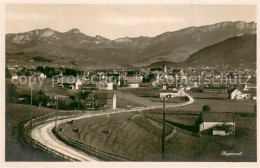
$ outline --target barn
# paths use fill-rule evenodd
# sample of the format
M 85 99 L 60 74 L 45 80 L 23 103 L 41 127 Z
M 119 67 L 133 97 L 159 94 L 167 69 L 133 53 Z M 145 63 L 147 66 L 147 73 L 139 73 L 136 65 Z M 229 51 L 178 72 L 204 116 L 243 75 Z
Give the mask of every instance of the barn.
M 223 134 L 223 130 L 225 131 L 226 135 L 231 135 L 235 133 L 235 124 L 234 115 L 233 113 L 223 112 L 201 112 L 197 120 L 195 122 L 195 126 L 196 126 L 198 131 L 200 132 L 208 130 L 212 130 L 212 134 L 215 135 L 219 134 Z

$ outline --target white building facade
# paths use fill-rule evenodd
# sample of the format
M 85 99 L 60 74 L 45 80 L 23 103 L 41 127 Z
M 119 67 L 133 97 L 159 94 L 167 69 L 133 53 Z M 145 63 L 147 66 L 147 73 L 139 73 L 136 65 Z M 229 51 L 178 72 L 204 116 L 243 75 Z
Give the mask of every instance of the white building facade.
M 246 93 L 242 93 L 240 90 L 236 89 L 232 92 L 231 91 L 230 98 L 231 100 L 238 99 L 236 100 L 250 99 L 251 95 L 250 97 L 250 94 Z

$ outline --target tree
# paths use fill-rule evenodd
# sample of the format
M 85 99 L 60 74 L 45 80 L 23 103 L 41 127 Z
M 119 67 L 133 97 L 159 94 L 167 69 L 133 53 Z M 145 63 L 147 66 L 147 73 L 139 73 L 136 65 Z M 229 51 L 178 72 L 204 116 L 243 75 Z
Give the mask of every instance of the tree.
M 57 75 L 56 70 L 55 72 L 55 68 L 51 67 L 47 67 L 49 66 L 45 67 L 45 75 L 49 78 L 53 77 L 53 76 Z
M 37 93 L 40 95 L 41 95 L 45 96 L 45 92 L 42 90 L 41 90 Z
M 88 96 L 90 93 L 91 92 L 81 92 L 79 96 L 79 98 L 85 100 Z
M 72 102 L 69 104 L 69 109 L 72 110 L 77 110 L 78 109 L 78 105 L 79 105 L 79 109 L 84 109 L 84 106 L 80 100 L 78 104 L 78 101 L 76 100 Z
M 12 77 L 11 73 L 7 67 L 6 66 L 6 70 L 5 77 L 7 78 L 11 78 Z
M 51 103 L 51 98 L 45 94 L 46 93 L 42 90 L 41 89 L 35 97 L 33 97 L 33 104 L 37 106 L 41 105 L 42 106 L 47 107 L 47 105 L 50 101 Z
M 202 109 L 203 112 L 209 112 L 211 110 L 209 105 L 204 105 Z
M 69 109 L 69 107 L 66 103 L 66 102 L 62 100 L 58 100 L 58 109 L 67 110 Z
M 45 68 L 41 66 L 37 66 L 36 70 L 40 72 L 45 73 Z
M 155 80 L 156 78 L 156 76 L 152 73 L 149 74 L 144 76 L 143 81 L 143 83 L 149 83 Z
M 186 96 L 185 96 L 180 99 L 183 101 L 189 101 L 189 98 Z
M 28 70 L 26 73 L 25 71 L 25 76 L 31 76 L 32 75 Z
M 70 76 L 76 76 L 82 73 L 80 71 L 68 68 L 65 68 L 65 70 L 64 75 L 68 76 L 72 75 Z
M 10 84 L 6 86 L 6 102 L 9 103 L 16 103 L 18 99 L 18 95 L 16 90 L 16 86 L 14 84 Z

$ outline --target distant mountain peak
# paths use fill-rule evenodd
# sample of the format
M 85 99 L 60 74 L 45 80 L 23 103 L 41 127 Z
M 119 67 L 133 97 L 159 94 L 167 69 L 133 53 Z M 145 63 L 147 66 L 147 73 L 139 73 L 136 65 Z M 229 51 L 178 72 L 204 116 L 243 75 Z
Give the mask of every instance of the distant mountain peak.
M 95 39 L 102 40 L 108 40 L 108 39 L 99 35 L 97 35 L 96 34 Z
M 129 43 L 133 41 L 128 37 L 122 37 L 124 38 L 119 38 L 115 40 L 114 41 L 118 43 Z
M 6 34 L 6 53 L 11 54 L 15 57 L 18 56 L 13 52 L 19 52 L 30 53 L 27 55 L 37 55 L 42 52 L 44 56 L 48 57 L 43 51 L 48 49 L 49 57 L 52 55 L 66 59 L 68 65 L 71 59 L 70 55 L 82 61 L 82 65 L 86 63 L 109 62 L 121 65 L 122 64 L 131 64 L 137 67 L 147 65 L 158 61 L 181 62 L 187 60 L 189 56 L 207 47 L 218 43 L 223 44 L 227 44 L 221 42 L 234 37 L 239 37 L 241 38 L 248 34 L 251 35 L 256 35 L 256 23 L 252 22 L 248 23 L 242 21 L 232 22 L 228 21 L 210 25 L 206 25 L 197 27 L 194 26 L 170 32 L 166 32 L 155 37 L 146 37 L 142 36 L 136 37 L 127 36 L 113 40 L 110 40 L 98 35 L 93 37 L 81 33 L 79 29 L 74 28 L 66 32 L 59 32 L 49 28 L 33 30 L 32 31 L 14 34 Z M 55 61 L 60 64 L 60 59 L 51 57 Z M 255 42 L 251 40 L 250 45 L 255 45 Z M 86 61 L 83 60 L 83 55 Z M 241 39 L 237 42 L 240 43 Z M 235 42 L 238 40 L 232 40 Z
M 81 33 L 79 29 L 75 28 L 72 29 L 67 32 L 72 33 Z
M 48 27 L 43 29 L 37 29 L 40 30 L 52 30 L 52 29 Z
M 55 34 L 55 31 L 49 28 L 45 28 L 47 29 L 43 29 L 41 35 L 41 37 L 50 37 Z

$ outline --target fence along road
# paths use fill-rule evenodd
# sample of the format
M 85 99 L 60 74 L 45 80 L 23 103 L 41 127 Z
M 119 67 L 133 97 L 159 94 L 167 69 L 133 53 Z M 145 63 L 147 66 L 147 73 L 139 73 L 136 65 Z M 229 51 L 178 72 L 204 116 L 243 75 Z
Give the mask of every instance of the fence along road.
M 80 161 L 97 161 L 98 159 L 92 157 L 87 155 L 83 152 L 72 147 L 59 140 L 52 132 L 52 128 L 55 126 L 55 122 L 51 121 L 53 122 L 48 122 L 37 126 L 33 129 L 31 133 L 31 137 L 36 140 L 40 143 L 43 144 L 48 147 L 66 155 L 76 159 Z M 72 120 L 70 119 L 64 119 L 67 120 Z
M 52 133 L 52 129 L 55 125 L 55 121 L 49 121 L 51 122 L 44 123 L 37 126 L 32 129 L 31 134 L 32 139 L 33 139 L 46 146 L 58 152 L 63 153 L 63 154 L 76 159 L 80 161 L 99 161 L 99 159 L 94 157 L 90 156 L 82 151 L 74 148 L 68 145 L 60 140 Z M 108 111 L 96 114 L 94 116 L 107 115 L 107 114 L 118 113 L 136 111 L 146 110 L 150 108 L 133 108 L 135 109 L 127 110 L 121 110 L 121 109 L 114 111 Z M 182 106 L 190 104 L 194 102 L 193 98 L 187 94 L 185 95 L 189 97 L 189 101 L 180 104 L 176 104 L 175 107 Z M 77 120 L 79 119 L 92 117 L 93 115 L 89 113 L 84 115 L 73 118 L 73 120 Z M 63 119 L 58 121 L 58 124 L 64 123 L 72 120 L 72 118 L 68 118 L 70 119 Z M 151 107 L 154 109 L 157 108 L 162 108 L 162 106 Z M 172 104 L 170 107 L 174 107 Z

